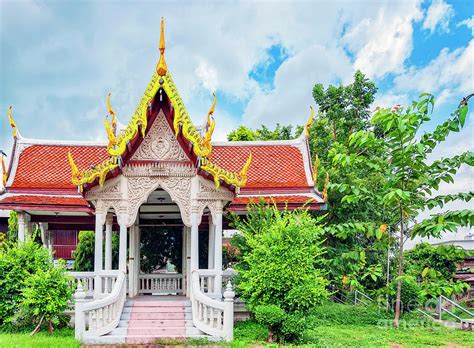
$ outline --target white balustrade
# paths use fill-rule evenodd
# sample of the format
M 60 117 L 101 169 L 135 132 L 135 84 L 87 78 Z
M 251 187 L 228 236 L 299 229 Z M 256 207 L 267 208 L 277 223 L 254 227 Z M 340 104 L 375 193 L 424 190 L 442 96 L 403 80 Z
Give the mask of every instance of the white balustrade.
M 84 291 L 87 297 L 94 296 L 95 272 L 69 272 L 69 275 L 74 278 L 69 282 L 75 291 L 80 280 Z M 101 295 L 107 294 L 111 292 L 116 281 L 119 273 L 119 271 L 113 270 L 107 270 L 98 272 L 102 283 L 102 291 Z
M 183 293 L 183 274 L 168 274 L 164 273 L 162 274 L 140 274 L 138 278 L 139 278 L 139 293 L 142 294 L 148 293 L 149 294 L 179 294 Z
M 210 335 L 222 338 L 230 342 L 233 338 L 234 302 L 235 293 L 234 293 L 229 282 L 224 295 L 224 301 L 212 298 L 201 289 L 201 284 L 207 282 L 210 278 L 214 279 L 217 274 L 215 270 L 196 270 L 192 272 L 191 296 L 193 323 L 198 329 Z
M 75 295 L 76 304 L 75 307 L 75 338 L 82 341 L 88 338 L 92 338 L 106 334 L 113 330 L 119 323 L 126 297 L 126 277 L 124 272 L 119 271 L 110 293 L 103 298 L 88 302 L 84 302 L 85 296 L 85 292 L 80 282 Z

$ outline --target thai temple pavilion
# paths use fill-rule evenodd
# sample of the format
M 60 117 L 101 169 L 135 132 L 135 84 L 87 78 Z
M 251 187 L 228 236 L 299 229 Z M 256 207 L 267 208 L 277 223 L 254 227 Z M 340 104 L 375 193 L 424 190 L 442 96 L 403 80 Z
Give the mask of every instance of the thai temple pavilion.
M 263 198 L 281 208 L 295 209 L 302 207 L 313 210 L 325 209 L 324 196 L 314 189 L 313 172 L 307 138 L 312 115 L 300 137 L 293 140 L 281 141 L 213 142 L 215 97 L 203 126 L 195 126 L 189 116 L 165 61 L 164 29 L 162 20 L 158 62 L 149 84 L 129 122 L 125 126 L 119 122 L 111 105 L 109 93 L 107 101 L 109 116 L 104 122 L 109 142 L 41 140 L 22 137 L 10 109 L 8 113 L 13 132 L 14 142 L 8 168 L 4 162 L 4 189 L 0 197 L 0 209 L 18 211 L 18 238 L 21 243 L 32 232 L 32 223 L 39 227 L 44 245 L 52 248 L 51 235 L 56 231 L 94 230 L 95 234 L 94 272 L 71 272 L 76 287 L 74 315 L 76 338 L 89 343 L 151 342 L 159 337 L 207 337 L 232 340 L 234 316 L 234 293 L 222 266 L 222 244 L 223 228 L 227 223 L 222 213 L 228 210 L 245 215 L 248 203 Z M 182 268 L 179 272 L 143 273 L 140 268 L 140 237 L 142 226 L 178 226 L 182 231 Z M 206 269 L 199 268 L 199 236 L 208 232 L 208 263 Z M 112 233 L 119 234 L 118 268 L 112 269 Z

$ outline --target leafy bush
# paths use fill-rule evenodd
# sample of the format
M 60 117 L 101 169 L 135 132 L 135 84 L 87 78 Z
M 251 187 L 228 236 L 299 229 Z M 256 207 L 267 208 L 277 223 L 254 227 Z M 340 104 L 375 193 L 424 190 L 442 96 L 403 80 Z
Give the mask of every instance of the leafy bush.
M 381 320 L 389 318 L 388 314 L 383 310 L 375 306 L 347 305 L 328 302 L 313 308 L 309 313 L 307 320 L 310 326 L 331 325 L 376 325 Z
M 235 323 L 234 330 L 234 340 L 239 341 L 246 343 L 252 343 L 266 340 L 268 336 L 268 331 L 267 327 L 263 325 L 252 320 L 248 320 L 244 321 L 239 321 Z
M 280 212 L 276 209 L 264 206 L 262 202 L 260 205 L 250 207 L 249 218 L 245 220 L 238 219 L 234 220 L 234 226 L 242 232 L 242 237 L 239 237 L 240 262 L 235 267 L 240 272 L 236 280 L 237 290 L 249 309 L 255 314 L 265 311 L 279 318 L 277 308 L 283 311 L 289 317 L 296 312 L 304 313 L 329 297 L 326 288 L 328 282 L 324 277 L 323 264 L 322 229 L 318 226 L 319 220 L 315 219 L 305 211 L 286 211 Z M 276 329 L 276 333 L 280 338 L 297 336 L 298 332 L 290 333 L 290 328 L 295 325 L 285 325 L 283 320 L 280 325 L 274 325 L 263 319 L 263 315 L 259 315 L 260 321 L 268 325 L 271 330 Z M 282 332 L 282 327 L 286 327 L 286 333 Z
M 41 269 L 30 278 L 26 285 L 22 290 L 23 299 L 20 304 L 21 310 L 28 317 L 33 318 L 38 324 L 35 332 L 39 329 L 44 320 L 48 323 L 48 331 L 52 333 L 53 324 L 57 325 L 60 321 L 60 317 L 67 307 L 72 295 L 72 290 L 68 283 L 68 277 L 66 274 L 65 262 L 61 262 L 56 266 L 51 267 L 46 270 Z
M 19 245 L 15 243 L 6 243 L 4 248 L 0 249 L 0 325 L 10 322 L 23 298 L 22 294 L 22 290 L 27 284 L 29 280 L 33 275 L 41 270 L 45 271 L 52 266 L 48 250 L 29 240 Z
M 75 258 L 75 263 L 74 265 L 75 271 L 93 271 L 94 265 L 95 236 L 94 231 L 80 231 L 78 238 L 79 240 L 74 254 Z
M 50 258 L 49 251 L 31 240 L 21 243 L 6 243 L 4 248 L 0 249 L 0 323 L 3 331 L 13 327 L 28 326 L 37 323 L 42 316 L 49 321 L 51 329 L 53 323 L 58 323 L 67 303 L 71 296 L 71 291 L 67 285 L 66 269 L 62 263 L 56 268 Z
M 423 301 L 423 298 L 420 287 L 411 277 L 405 276 L 401 284 L 401 298 L 400 296 L 401 304 L 401 308 L 402 312 L 409 312 L 421 306 Z M 390 294 L 390 301 L 395 308 L 395 297 L 397 285 L 397 282 L 393 281 L 392 284 Z

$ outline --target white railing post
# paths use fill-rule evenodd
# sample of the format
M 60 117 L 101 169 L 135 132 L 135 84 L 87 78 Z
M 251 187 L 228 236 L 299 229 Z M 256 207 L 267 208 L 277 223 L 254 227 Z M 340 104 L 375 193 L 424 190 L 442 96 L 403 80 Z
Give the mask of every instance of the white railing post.
M 75 338 L 80 341 L 82 341 L 83 333 L 84 335 L 86 325 L 85 320 L 85 313 L 83 309 L 83 305 L 85 300 L 86 294 L 84 291 L 81 281 L 79 281 L 74 295 L 75 303 Z
M 227 284 L 224 294 L 224 313 L 223 326 L 224 336 L 225 340 L 229 342 L 233 340 L 234 313 L 234 301 L 235 293 L 232 289 L 232 284 L 231 286 L 230 280 Z

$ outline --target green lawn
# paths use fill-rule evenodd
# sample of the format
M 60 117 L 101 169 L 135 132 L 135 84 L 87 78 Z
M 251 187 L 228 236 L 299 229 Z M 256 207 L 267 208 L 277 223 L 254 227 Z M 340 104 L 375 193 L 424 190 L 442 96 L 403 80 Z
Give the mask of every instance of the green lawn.
M 74 339 L 74 331 L 71 329 L 60 329 L 53 332 L 52 337 L 46 332 L 40 332 L 32 337 L 27 333 L 20 333 L 14 334 L 0 333 L 0 348 L 22 348 L 26 347 L 43 348 L 69 348 L 80 347 L 80 343 Z
M 309 332 L 312 343 L 304 346 L 307 347 L 413 347 L 474 347 L 474 333 L 440 327 L 436 326 L 427 328 L 418 327 L 413 329 L 385 329 L 367 325 L 362 326 L 333 324 L 326 326 L 319 326 Z M 49 336 L 46 332 L 41 332 L 32 337 L 28 333 L 10 334 L 0 333 L 0 348 L 13 348 L 36 347 L 40 348 L 59 347 L 71 348 L 81 346 L 75 339 L 73 330 L 67 329 L 54 331 L 53 336 Z M 233 348 L 243 348 L 251 345 L 255 347 L 255 342 L 249 342 L 237 336 L 235 341 L 228 345 L 221 345 Z M 207 343 L 203 341 L 197 342 L 191 342 L 187 344 L 196 345 L 202 345 Z M 182 345 L 186 342 L 177 342 L 167 341 L 168 345 L 177 344 Z M 261 344 L 267 347 L 276 347 L 276 345 Z M 207 342 L 212 346 L 216 343 Z
M 440 327 L 405 329 L 384 329 L 366 326 L 329 326 L 325 327 L 319 327 L 313 330 L 314 336 L 314 346 L 319 347 L 396 347 L 400 346 L 407 347 L 426 347 L 430 346 L 455 347 L 474 347 L 474 333 Z

